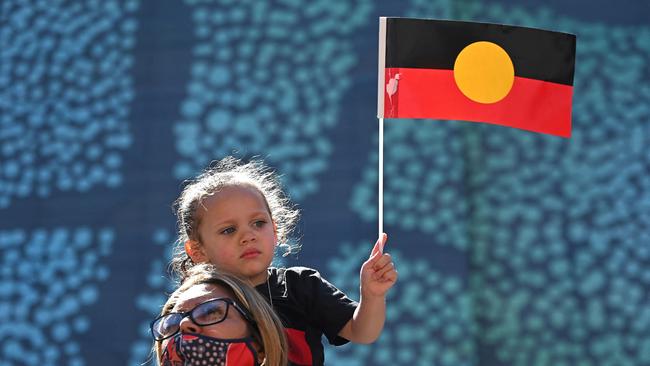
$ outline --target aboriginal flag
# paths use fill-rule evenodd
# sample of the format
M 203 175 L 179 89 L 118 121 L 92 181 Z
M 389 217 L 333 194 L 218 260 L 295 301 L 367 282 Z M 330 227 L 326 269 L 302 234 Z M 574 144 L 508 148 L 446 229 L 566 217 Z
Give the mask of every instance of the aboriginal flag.
M 569 34 L 522 27 L 483 23 L 382 17 L 380 23 L 378 118 L 420 118 L 451 119 L 484 122 L 566 137 L 571 135 L 571 113 L 576 37 Z

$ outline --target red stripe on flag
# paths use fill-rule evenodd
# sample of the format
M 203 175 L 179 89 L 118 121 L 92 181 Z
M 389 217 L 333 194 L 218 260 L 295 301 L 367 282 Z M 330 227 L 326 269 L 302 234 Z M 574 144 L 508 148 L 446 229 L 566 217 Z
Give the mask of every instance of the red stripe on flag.
M 398 73 L 399 75 L 397 90 L 391 97 L 384 89 L 384 118 L 425 118 L 484 122 L 570 138 L 571 130 L 571 116 L 572 86 L 531 79 L 516 77 L 509 94 L 499 102 L 488 104 L 474 102 L 463 94 L 454 81 L 453 70 L 418 69 L 408 68 L 386 68 L 385 73 L 387 82 Z

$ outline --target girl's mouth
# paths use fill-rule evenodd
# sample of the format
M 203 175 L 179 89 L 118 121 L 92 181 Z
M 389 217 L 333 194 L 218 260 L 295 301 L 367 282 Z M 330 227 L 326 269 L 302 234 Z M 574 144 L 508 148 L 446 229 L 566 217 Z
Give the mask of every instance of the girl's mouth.
M 246 250 L 240 257 L 240 258 L 245 259 L 251 259 L 257 257 L 257 256 L 262 253 L 258 250 L 254 249 L 248 249 L 250 250 Z

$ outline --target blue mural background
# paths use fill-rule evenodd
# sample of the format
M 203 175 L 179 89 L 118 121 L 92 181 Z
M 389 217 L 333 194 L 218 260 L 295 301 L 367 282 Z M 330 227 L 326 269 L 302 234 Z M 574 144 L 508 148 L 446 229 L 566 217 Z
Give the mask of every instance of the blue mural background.
M 359 268 L 376 237 L 377 122 L 376 117 L 377 17 L 387 15 L 498 22 L 572 32 L 578 36 L 572 139 L 563 139 L 495 126 L 453 121 L 387 120 L 385 132 L 385 227 L 401 278 L 390 294 L 386 330 L 372 346 L 351 345 L 327 349 L 327 363 L 338 365 L 649 365 L 650 361 L 650 115 L 650 4 L 644 0 L 604 1 L 409 0 L 273 1 L 192 0 L 180 1 L 23 1 L 5 0 L 0 3 L 0 349 L 0 365 L 140 365 L 149 359 L 148 321 L 155 316 L 171 286 L 166 273 L 175 227 L 171 206 L 184 181 L 215 159 L 234 153 L 242 157 L 261 156 L 282 175 L 286 188 L 304 212 L 298 234 L 301 252 L 277 261 L 282 265 L 307 265 L 318 269 L 353 297 L 357 296 Z

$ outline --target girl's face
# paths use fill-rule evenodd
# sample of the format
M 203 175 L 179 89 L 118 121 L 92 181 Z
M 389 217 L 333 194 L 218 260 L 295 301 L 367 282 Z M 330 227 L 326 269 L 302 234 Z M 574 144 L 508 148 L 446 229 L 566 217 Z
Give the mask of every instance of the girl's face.
M 197 213 L 199 220 L 198 232 L 201 243 L 189 243 L 197 249 L 189 253 L 194 262 L 210 262 L 225 271 L 244 276 L 255 285 L 263 284 L 267 278 L 267 270 L 273 258 L 277 237 L 274 224 L 261 194 L 255 188 L 244 186 L 230 186 L 224 188 L 218 193 L 204 200 Z

